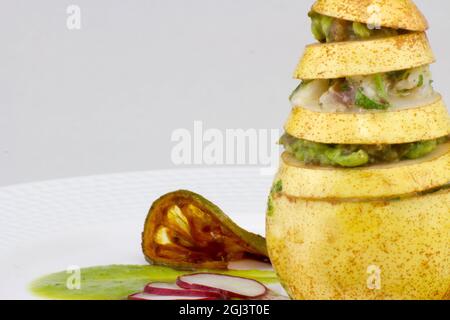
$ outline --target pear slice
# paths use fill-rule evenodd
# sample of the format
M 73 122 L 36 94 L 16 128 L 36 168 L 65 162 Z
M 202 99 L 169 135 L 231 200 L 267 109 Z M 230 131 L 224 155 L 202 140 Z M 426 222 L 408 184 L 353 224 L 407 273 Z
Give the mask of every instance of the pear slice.
M 395 163 L 374 165 L 365 167 L 349 168 L 322 167 L 313 165 L 306 165 L 299 161 L 291 154 L 286 152 L 282 155 L 278 173 L 274 181 L 281 181 L 283 188 L 283 193 L 289 196 L 307 199 L 369 199 L 390 198 L 412 194 L 432 189 L 447 184 L 450 180 L 450 143 L 446 143 L 439 146 L 433 152 L 422 158 L 414 160 L 404 160 Z
M 154 264 L 168 266 L 181 269 L 196 269 L 200 268 L 221 269 L 226 269 L 229 262 L 245 259 L 252 259 L 266 262 L 269 261 L 264 237 L 246 231 L 235 224 L 225 213 L 212 203 L 199 195 L 184 189 L 166 194 L 153 203 L 147 217 L 142 235 L 142 249 L 147 260 Z
M 323 0 L 319 0 L 313 5 L 312 10 L 318 13 L 341 19 L 358 22 L 366 24 L 374 24 L 383 27 L 416 31 L 426 31 L 428 28 L 428 23 L 425 17 L 411 0 Z
M 374 74 L 409 69 L 430 64 L 434 62 L 435 58 L 425 33 L 412 32 L 407 34 L 396 36 L 358 41 L 339 42 L 320 44 L 314 44 L 307 46 L 304 54 L 295 70 L 294 77 L 298 79 L 333 79 L 345 77 Z
M 436 99 L 429 103 L 415 107 L 383 112 L 348 113 L 340 112 L 324 112 L 314 111 L 301 106 L 294 107 L 285 126 L 286 132 L 297 138 L 316 142 L 332 144 L 398 144 L 435 139 L 450 134 L 450 117 L 441 96 L 437 95 Z

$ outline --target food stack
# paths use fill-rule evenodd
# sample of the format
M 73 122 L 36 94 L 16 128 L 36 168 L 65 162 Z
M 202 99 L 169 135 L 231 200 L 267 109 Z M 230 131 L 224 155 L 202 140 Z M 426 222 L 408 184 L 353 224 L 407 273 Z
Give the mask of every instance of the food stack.
M 425 32 L 428 28 L 427 21 L 411 0 L 317 0 L 309 14 L 312 21 L 312 32 L 318 43 L 307 46 L 294 74 L 301 82 L 290 97 L 293 107 L 280 142 L 285 148 L 269 199 L 267 214 L 267 241 L 270 258 L 283 285 L 293 299 L 450 299 L 450 117 L 440 94 L 435 91 L 429 65 L 435 61 Z

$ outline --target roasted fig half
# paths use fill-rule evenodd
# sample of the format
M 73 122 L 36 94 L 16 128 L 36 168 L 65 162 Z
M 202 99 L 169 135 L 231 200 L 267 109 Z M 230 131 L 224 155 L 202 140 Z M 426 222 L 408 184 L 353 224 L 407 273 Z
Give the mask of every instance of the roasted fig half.
M 179 190 L 162 196 L 152 204 L 146 220 L 142 237 L 142 249 L 147 260 L 153 264 L 164 265 L 180 269 L 227 269 L 228 263 L 235 260 L 250 259 L 267 262 L 269 261 L 265 239 L 258 235 L 248 232 L 237 225 L 218 207 L 198 194 L 184 190 Z

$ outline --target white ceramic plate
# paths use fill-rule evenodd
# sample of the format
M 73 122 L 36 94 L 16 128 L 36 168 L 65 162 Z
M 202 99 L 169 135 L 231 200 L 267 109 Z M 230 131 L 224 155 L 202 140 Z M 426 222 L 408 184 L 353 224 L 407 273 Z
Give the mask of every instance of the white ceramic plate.
M 27 289 L 29 282 L 41 275 L 66 269 L 70 266 L 78 266 L 82 267 L 112 264 L 145 264 L 140 248 L 140 235 L 146 215 L 151 203 L 162 194 L 179 189 L 188 189 L 201 194 L 219 206 L 237 223 L 248 230 L 264 234 L 264 214 L 268 192 L 270 188 L 272 177 L 268 175 L 263 175 L 258 168 L 223 168 L 218 169 L 169 170 L 108 175 L 66 179 L 5 187 L 0 189 L 0 272 L 2 276 L 2 283 L 0 287 L 0 299 L 34 299 Z

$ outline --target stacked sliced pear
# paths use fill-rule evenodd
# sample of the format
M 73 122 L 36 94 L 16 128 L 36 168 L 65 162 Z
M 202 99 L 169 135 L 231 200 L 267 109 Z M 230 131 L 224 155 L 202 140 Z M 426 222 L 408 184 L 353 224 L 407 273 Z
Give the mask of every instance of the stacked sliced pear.
M 399 159 L 395 162 L 377 163 L 351 168 L 303 162 L 290 152 L 285 152 L 281 158 L 281 164 L 269 197 L 267 216 L 267 242 L 270 258 L 284 287 L 293 299 L 450 299 L 450 144 L 446 138 L 450 133 L 450 118 L 441 96 L 436 93 L 424 100 L 411 101 L 399 108 L 392 107 L 381 110 L 354 109 L 331 111 L 295 103 L 284 129 L 292 138 L 330 145 L 396 145 L 445 138 L 436 148 L 416 159 Z M 349 0 L 318 0 L 312 9 L 314 15 L 322 15 L 330 19 L 343 19 L 353 23 L 354 29 L 371 22 L 373 5 L 377 5 L 378 22 L 388 35 L 349 40 L 319 43 L 308 46 L 295 72 L 295 77 L 306 82 L 322 79 L 332 79 L 373 75 L 427 66 L 435 61 L 425 33 L 429 25 L 416 6 L 409 0 L 375 1 Z M 319 29 L 314 35 L 326 37 Z

